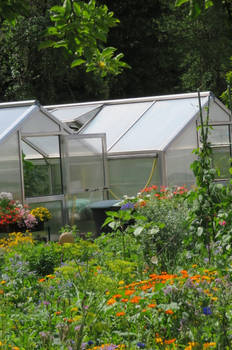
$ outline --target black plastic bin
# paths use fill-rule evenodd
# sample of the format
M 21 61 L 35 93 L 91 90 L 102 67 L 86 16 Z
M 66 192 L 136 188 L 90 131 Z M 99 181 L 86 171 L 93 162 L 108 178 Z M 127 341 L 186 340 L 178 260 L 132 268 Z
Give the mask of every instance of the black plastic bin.
M 106 213 L 108 211 L 118 211 L 121 207 L 121 205 L 116 205 L 121 202 L 119 201 L 121 200 L 103 200 L 101 201 L 95 202 L 89 205 L 90 210 L 91 209 L 96 227 L 96 232 L 98 236 L 102 233 L 100 232 L 105 232 L 107 233 L 111 231 L 109 225 L 105 226 L 102 230 L 102 226 L 107 216 Z

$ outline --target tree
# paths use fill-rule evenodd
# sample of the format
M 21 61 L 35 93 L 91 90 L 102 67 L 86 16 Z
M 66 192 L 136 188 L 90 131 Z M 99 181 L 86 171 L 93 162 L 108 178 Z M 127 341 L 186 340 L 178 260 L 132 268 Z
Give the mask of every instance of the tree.
M 103 77 L 110 73 L 115 75 L 120 74 L 124 67 L 129 67 L 125 62 L 121 61 L 123 54 L 121 53 L 115 56 L 116 48 L 112 47 L 104 47 L 110 28 L 116 26 L 119 22 L 108 9 L 106 5 L 97 6 L 95 0 L 91 0 L 87 3 L 83 1 L 65 0 L 62 6 L 54 6 L 50 9 L 51 19 L 54 24 L 47 29 L 46 35 L 52 39 L 41 44 L 40 48 L 52 47 L 55 48 L 65 48 L 70 55 L 74 58 L 71 64 L 71 68 L 85 64 L 87 72 L 94 71 Z
M 124 67 L 129 67 L 126 63 L 122 61 L 123 53 L 116 54 L 116 48 L 112 47 L 104 47 L 110 28 L 116 26 L 119 22 L 105 5 L 97 6 L 95 0 L 90 0 L 87 4 L 85 1 L 71 0 L 62 0 L 60 5 L 60 1 L 54 6 L 50 7 L 50 18 L 54 25 L 47 28 L 46 32 L 46 36 L 51 39 L 40 44 L 40 48 L 45 48 L 49 47 L 56 48 L 65 48 L 69 54 L 73 57 L 71 65 L 72 68 L 81 65 L 85 65 L 87 72 L 94 71 L 103 77 L 109 74 L 115 75 L 120 74 Z M 29 4 L 27 0 L 4 0 L 0 6 L 0 18 L 2 26 L 5 22 L 9 30 L 21 16 L 25 17 L 29 14 L 28 7 Z M 34 6 L 33 0 L 30 5 Z

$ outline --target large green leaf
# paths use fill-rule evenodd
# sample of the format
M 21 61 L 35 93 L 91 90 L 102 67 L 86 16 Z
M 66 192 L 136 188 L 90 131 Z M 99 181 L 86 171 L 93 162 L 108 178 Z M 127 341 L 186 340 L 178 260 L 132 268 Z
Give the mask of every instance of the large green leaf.
M 83 59 L 80 58 L 75 60 L 71 63 L 71 68 L 73 68 L 77 66 L 79 66 L 84 63 L 87 62 Z
M 185 3 L 190 1 L 188 0 L 176 0 L 175 6 L 180 6 Z

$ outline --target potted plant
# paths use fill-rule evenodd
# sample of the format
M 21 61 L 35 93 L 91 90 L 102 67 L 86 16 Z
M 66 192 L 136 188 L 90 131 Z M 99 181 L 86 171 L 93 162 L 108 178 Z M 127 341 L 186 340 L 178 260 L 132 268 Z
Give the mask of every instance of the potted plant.
M 44 230 L 44 223 L 51 219 L 52 216 L 50 212 L 47 208 L 43 207 L 37 207 L 31 210 L 31 215 L 32 215 L 36 218 L 37 222 L 37 224 L 34 228 L 35 231 L 39 231 Z
M 12 194 L 7 192 L 1 192 L 0 195 L 0 232 L 7 232 L 5 233 L 30 230 L 37 224 L 37 219 L 30 212 L 27 205 L 23 205 L 20 201 L 14 200 Z

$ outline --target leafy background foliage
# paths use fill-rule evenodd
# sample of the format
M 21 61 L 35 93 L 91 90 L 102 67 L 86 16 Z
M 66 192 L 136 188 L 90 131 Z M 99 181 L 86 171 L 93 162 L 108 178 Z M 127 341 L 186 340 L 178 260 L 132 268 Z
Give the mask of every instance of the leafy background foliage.
M 0 68 L 0 101 L 6 101 L 36 98 L 43 104 L 61 103 L 112 98 L 122 98 L 194 91 L 198 88 L 212 91 L 219 97 L 226 87 L 225 74 L 231 70 L 232 45 L 231 40 L 232 28 L 231 1 L 213 1 L 213 6 L 209 6 L 205 9 L 201 6 L 198 16 L 189 17 L 189 1 L 178 1 L 183 6 L 175 7 L 175 1 L 161 0 L 149 0 L 141 8 L 141 2 L 131 0 L 114 2 L 107 0 L 97 0 L 95 8 L 89 9 L 87 1 L 81 2 L 66 1 L 66 3 L 76 3 L 75 8 L 80 8 L 81 4 L 93 15 L 95 9 L 108 7 L 108 12 L 104 10 L 106 22 L 99 21 L 98 26 L 101 30 L 89 42 L 85 36 L 80 36 L 79 51 L 82 55 L 83 38 L 91 50 L 83 55 L 75 58 L 77 47 L 71 48 L 77 34 L 58 28 L 69 15 L 65 12 L 64 17 L 57 19 L 57 15 L 64 2 L 57 0 L 42 1 L 31 0 L 29 7 L 27 1 L 21 1 L 18 7 L 19 1 L 15 0 L 14 16 L 3 6 L 9 6 L 8 1 L 4 1 L 0 8 L 1 41 L 0 50 L 1 63 Z M 54 34 L 49 37 L 51 47 L 41 50 L 37 49 L 46 41 L 45 33 Z M 132 69 L 124 69 L 121 53 L 125 54 L 123 59 Z M 80 64 L 71 69 L 71 65 Z M 191 1 L 196 4 L 202 1 Z M 116 61 L 111 58 L 117 57 Z M 58 42 L 63 40 L 63 44 Z

